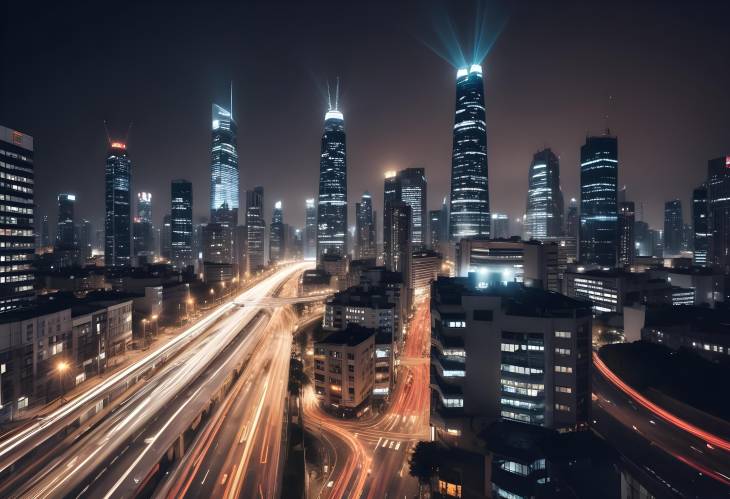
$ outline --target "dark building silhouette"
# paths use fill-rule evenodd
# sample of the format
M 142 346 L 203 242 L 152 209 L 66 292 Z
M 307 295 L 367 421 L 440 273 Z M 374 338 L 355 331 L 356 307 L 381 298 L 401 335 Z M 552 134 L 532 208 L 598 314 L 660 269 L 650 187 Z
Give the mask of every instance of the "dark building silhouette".
M 692 205 L 693 237 L 693 265 L 706 266 L 708 262 L 708 253 L 710 232 L 708 222 L 708 201 L 707 197 L 708 193 L 705 184 L 693 190 Z
M 247 231 L 246 244 L 247 272 L 252 273 L 261 270 L 265 264 L 264 252 L 265 236 L 265 224 L 263 214 L 264 191 L 262 186 L 258 186 L 246 192 L 246 223 Z
M 284 259 L 286 251 L 287 227 L 283 221 L 282 201 L 277 201 L 274 206 L 274 209 L 272 215 L 272 221 L 270 225 L 269 250 L 269 259 L 270 263 L 275 263 Z
M 586 142 L 581 148 L 581 157 L 580 186 L 581 190 L 579 260 L 586 264 L 595 264 L 608 267 L 615 267 L 617 260 L 618 239 L 617 222 L 618 146 L 616 137 L 605 135 L 598 137 L 587 137 Z
M 303 246 L 304 258 L 310 260 L 316 258 L 317 238 L 317 210 L 315 200 L 316 199 L 312 198 L 305 201 L 305 223 L 303 239 Z
M 193 254 L 192 250 L 193 236 L 193 190 L 192 183 L 183 179 L 179 179 L 171 181 L 171 213 L 170 217 L 171 227 L 170 243 L 171 249 L 171 258 L 175 266 L 182 269 L 193 264 Z
M 664 256 L 674 256 L 679 254 L 682 248 L 683 234 L 683 218 L 681 201 L 676 199 L 665 203 L 664 212 Z
M 619 266 L 628 266 L 633 265 L 636 252 L 635 243 L 635 207 L 634 202 L 624 201 L 619 203 L 618 220 L 619 241 L 618 262 Z
M 490 236 L 490 216 L 486 127 L 484 97 L 484 85 L 481 66 L 475 65 L 457 70 L 456 91 L 455 122 L 453 132 L 453 143 L 450 200 L 450 239 L 454 241 L 479 235 Z
M 374 218 L 371 195 L 367 192 L 362 194 L 360 203 L 356 203 L 356 226 L 355 230 L 356 250 L 356 259 L 362 259 L 375 258 L 377 253 L 376 248 Z
M 726 273 L 730 271 L 730 156 L 712 159 L 708 163 L 708 179 L 707 183 L 708 213 L 710 240 L 708 255 L 708 264 L 716 269 Z

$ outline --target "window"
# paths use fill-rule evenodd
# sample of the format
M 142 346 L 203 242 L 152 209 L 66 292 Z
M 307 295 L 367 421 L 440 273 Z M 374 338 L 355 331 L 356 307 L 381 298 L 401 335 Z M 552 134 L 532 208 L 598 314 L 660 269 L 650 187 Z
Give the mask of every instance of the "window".
M 493 311 L 491 310 L 474 310 L 473 315 L 473 319 L 476 321 L 492 321 L 493 319 Z
M 350 360 L 354 360 L 355 358 L 354 353 L 347 353 L 347 359 Z
M 572 389 L 571 387 L 559 386 L 555 386 L 555 391 L 561 393 L 568 393 L 568 394 L 572 393 Z
M 556 365 L 555 368 L 555 372 L 558 373 L 572 373 L 573 371 L 572 367 L 568 366 L 562 366 Z
M 570 331 L 555 331 L 555 337 L 558 338 L 564 338 L 568 339 L 572 337 L 572 335 Z
M 555 350 L 555 354 L 560 355 L 568 356 L 571 354 L 571 350 L 567 348 L 557 348 L 556 346 Z
M 566 412 L 570 412 L 570 407 L 566 405 L 557 403 L 555 405 L 555 409 L 558 411 Z
M 447 323 L 447 327 L 452 328 L 464 328 L 467 326 L 466 325 L 465 321 L 448 321 Z

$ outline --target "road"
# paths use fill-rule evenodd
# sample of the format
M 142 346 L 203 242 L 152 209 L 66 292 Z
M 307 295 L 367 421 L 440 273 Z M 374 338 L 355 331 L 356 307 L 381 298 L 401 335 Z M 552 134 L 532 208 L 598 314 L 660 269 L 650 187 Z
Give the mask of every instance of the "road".
M 319 406 L 311 386 L 307 389 L 303 403 L 305 428 L 322 443 L 326 455 L 327 471 L 319 480 L 313 480 L 309 496 L 328 498 L 351 497 L 373 498 L 415 496 L 418 492 L 418 482 L 408 474 L 408 461 L 412 448 L 418 441 L 428 439 L 429 382 L 428 356 L 430 340 L 430 323 L 429 304 L 427 299 L 419 304 L 410 325 L 401 359 L 401 369 L 400 376 L 389 405 L 384 413 L 357 420 L 338 419 L 324 412 Z
M 80 492 L 95 497 L 131 496 L 148 473 L 185 430 L 208 405 L 211 398 L 258 344 L 265 327 L 260 308 L 229 303 L 219 307 L 231 310 L 226 316 L 218 315 L 216 326 L 199 342 L 195 344 L 148 381 L 144 388 L 101 423 L 92 429 L 26 486 L 27 493 L 35 497 L 56 496 Z M 263 298 L 274 292 L 293 275 L 306 268 L 307 264 L 287 266 L 239 296 L 243 299 Z
M 730 453 L 679 427 L 670 419 L 665 419 L 648 407 L 644 406 L 622 389 L 621 383 L 597 367 L 593 376 L 593 390 L 594 394 L 592 427 L 632 462 L 638 465 L 668 492 L 686 497 L 730 497 Z M 596 366 L 606 367 L 601 363 Z
M 179 464 L 159 490 L 159 495 L 167 497 L 277 497 L 280 491 L 280 479 L 285 418 L 289 364 L 292 342 L 292 332 L 296 328 L 297 318 L 290 308 L 277 308 L 258 348 L 233 389 L 205 429 L 196 439 L 187 455 Z M 283 294 L 290 294 L 296 291 L 296 283 L 289 283 Z

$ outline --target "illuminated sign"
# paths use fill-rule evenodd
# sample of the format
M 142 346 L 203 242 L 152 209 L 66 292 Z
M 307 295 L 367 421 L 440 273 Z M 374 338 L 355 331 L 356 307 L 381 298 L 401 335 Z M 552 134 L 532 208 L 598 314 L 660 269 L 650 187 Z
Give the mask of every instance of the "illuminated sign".
M 12 134 L 12 139 L 13 143 L 17 144 L 21 144 L 22 143 L 23 135 L 22 133 L 15 131 L 13 131 Z
M 112 142 L 111 147 L 117 149 L 126 149 L 126 144 L 119 142 Z

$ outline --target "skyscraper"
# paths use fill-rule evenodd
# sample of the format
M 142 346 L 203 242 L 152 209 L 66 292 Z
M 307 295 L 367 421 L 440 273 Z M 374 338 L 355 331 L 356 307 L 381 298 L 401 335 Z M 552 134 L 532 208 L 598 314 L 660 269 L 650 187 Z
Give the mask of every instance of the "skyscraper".
M 74 223 L 75 204 L 76 196 L 72 194 L 58 194 L 58 207 L 57 230 L 56 241 L 55 245 L 57 249 L 65 250 L 69 250 L 76 247 L 75 229 Z
M 93 245 L 93 232 L 91 222 L 84 218 L 77 226 L 78 236 L 78 244 L 82 261 L 82 262 L 91 257 Z
M 361 201 L 356 204 L 356 227 L 355 231 L 356 245 L 356 258 L 361 259 L 376 258 L 375 230 L 371 196 L 368 192 L 364 192 L 361 197 Z
M 571 198 L 567 212 L 565 220 L 565 234 L 566 236 L 575 238 L 576 242 L 578 240 L 579 226 L 580 221 L 579 218 L 579 214 L 577 202 L 576 198 Z
M 0 313 L 28 306 L 34 297 L 33 255 L 34 251 L 34 173 L 33 154 L 34 148 L 33 137 L 15 130 L 0 126 L 0 153 L 3 159 L 0 163 L 0 170 L 3 174 L 4 191 L 13 195 L 3 196 L 0 200 L 0 212 L 3 216 L 2 231 L 0 235 L 0 255 L 4 261 L 13 264 L 0 267 Z
M 404 283 L 408 283 L 412 251 L 412 244 L 411 227 L 412 215 L 410 206 L 403 202 L 399 201 L 398 202 L 390 203 L 386 209 L 390 209 L 390 225 L 384 228 L 389 234 L 389 238 L 391 245 L 385 256 L 385 266 L 389 270 L 403 273 Z
M 160 231 L 160 254 L 162 258 L 169 260 L 171 259 L 171 214 L 166 214 L 163 218 L 163 222 L 162 227 Z
M 321 141 L 319 186 L 317 224 L 317 258 L 320 263 L 322 254 L 336 254 L 344 257 L 347 253 L 347 230 L 348 226 L 347 193 L 346 136 L 344 126 L 344 116 L 338 108 L 338 93 L 337 91 L 334 108 L 331 104 L 325 116 L 324 132 Z
M 283 221 L 283 215 L 282 202 L 278 201 L 274 204 L 274 209 L 272 215 L 272 221 L 270 225 L 269 252 L 269 262 L 274 263 L 279 262 L 285 258 L 285 247 L 287 235 L 286 232 L 286 227 Z
M 147 262 L 151 262 L 154 255 L 154 238 L 152 222 L 152 211 L 151 194 L 148 192 L 139 192 L 137 195 L 137 214 L 133 222 L 133 254 L 135 257 L 138 265 Z
M 389 207 L 393 204 L 399 202 L 400 198 L 399 181 L 398 183 L 397 172 L 393 171 L 385 172 L 383 198 L 383 247 L 384 261 L 387 268 L 388 264 L 388 257 L 391 253 L 391 248 L 392 244 L 390 239 L 391 235 L 391 230 L 390 232 L 392 211 Z
M 652 256 L 653 250 L 653 246 L 652 237 L 649 226 L 646 222 L 637 220 L 634 225 L 635 251 L 635 256 Z
M 246 221 L 247 233 L 246 242 L 247 272 L 252 273 L 260 270 L 265 266 L 264 252 L 265 224 L 263 214 L 263 204 L 264 192 L 263 187 L 259 186 L 246 192 Z
M 183 179 L 178 179 L 171 182 L 171 214 L 170 218 L 171 228 L 170 241 L 172 262 L 177 267 L 183 269 L 192 264 L 194 259 L 192 250 L 193 234 L 193 187 L 190 181 Z
M 317 211 L 314 197 L 305 200 L 305 223 L 303 240 L 304 248 L 304 258 L 308 260 L 316 259 L 317 237 Z
M 708 193 L 705 185 L 702 185 L 693 190 L 692 205 L 693 235 L 694 235 L 693 254 L 693 265 L 706 266 L 707 264 L 710 233 L 708 223 L 708 201 L 707 197 Z
M 683 219 L 681 201 L 677 199 L 665 203 L 664 214 L 664 256 L 677 256 L 681 251 L 683 236 Z
M 619 241 L 618 262 L 619 266 L 629 266 L 633 264 L 636 252 L 635 241 L 635 207 L 634 202 L 629 201 L 619 202 L 618 217 L 618 237 Z
M 462 68 L 457 71 L 455 116 L 452 159 L 450 209 L 450 239 L 454 241 L 479 235 L 490 236 L 490 218 L 486 127 L 484 97 L 484 86 L 481 66 L 475 64 L 468 68 Z
M 106 162 L 105 180 L 106 192 L 105 199 L 106 203 L 105 224 L 105 266 L 110 267 L 125 267 L 131 265 L 131 161 L 126 150 L 126 144 L 119 142 L 112 142 Z
M 498 239 L 503 238 L 505 239 L 510 237 L 509 224 L 509 218 L 507 214 L 501 213 L 492 213 L 491 216 L 492 220 L 491 225 L 492 239 Z
M 708 262 L 710 266 L 724 273 L 730 272 L 730 155 L 713 159 L 708 162 L 708 178 L 707 182 L 708 214 L 710 240 L 708 255 Z
M 581 195 L 579 259 L 583 263 L 612 267 L 616 265 L 618 244 L 617 219 L 618 151 L 617 138 L 607 135 L 597 137 L 587 137 L 586 142 L 581 148 L 581 162 L 580 181 Z
M 562 234 L 563 198 L 560 186 L 559 161 L 557 156 L 548 148 L 534 154 L 528 175 L 527 206 L 525 220 L 526 239 L 543 239 L 547 237 L 556 237 Z
M 47 247 L 51 245 L 48 215 L 44 215 L 42 220 L 41 229 L 41 238 L 40 243 L 42 247 Z
M 212 104 L 212 150 L 211 173 L 211 222 L 226 224 L 230 226 L 237 226 L 239 199 L 239 173 L 236 134 L 237 134 L 237 125 L 233 117 L 232 102 L 229 110 L 217 104 Z
M 424 168 L 406 168 L 398 173 L 397 180 L 399 184 L 400 200 L 410 206 L 412 214 L 411 229 L 411 234 L 412 242 L 414 247 L 421 247 L 425 246 L 427 239 L 427 182 Z

